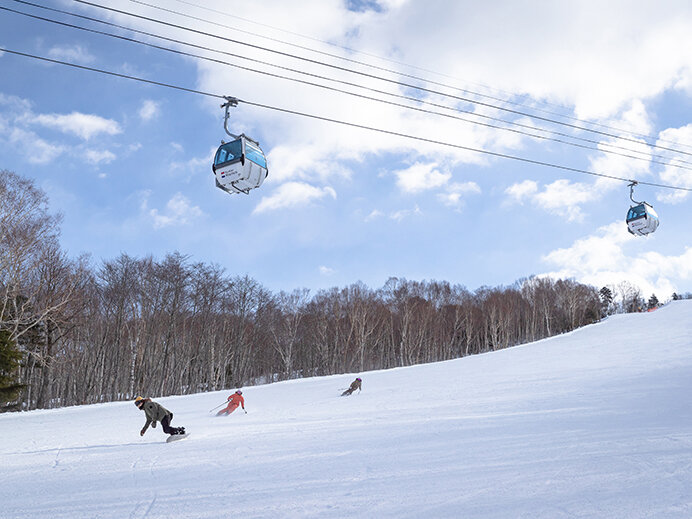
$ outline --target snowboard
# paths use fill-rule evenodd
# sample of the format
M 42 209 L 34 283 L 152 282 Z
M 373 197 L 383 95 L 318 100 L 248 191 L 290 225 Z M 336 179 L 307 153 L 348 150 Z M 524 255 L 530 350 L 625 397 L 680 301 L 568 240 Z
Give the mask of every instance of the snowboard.
M 187 438 L 190 434 L 191 433 L 186 433 L 184 434 L 179 434 L 171 435 L 167 438 L 166 442 L 169 443 L 175 441 L 181 440 Z

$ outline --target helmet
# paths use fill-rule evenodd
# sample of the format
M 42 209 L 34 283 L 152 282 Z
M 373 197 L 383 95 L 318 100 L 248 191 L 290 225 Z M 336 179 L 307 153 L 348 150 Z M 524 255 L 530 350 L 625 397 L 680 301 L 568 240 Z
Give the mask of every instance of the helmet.
M 143 403 L 144 398 L 140 396 L 137 396 L 134 402 L 137 407 L 141 406 L 140 405 L 140 404 L 144 404 Z
M 355 379 L 358 381 L 361 382 L 361 378 L 359 377 Z
M 242 391 L 241 390 L 237 390 L 236 393 L 236 394 L 241 395 L 242 395 Z

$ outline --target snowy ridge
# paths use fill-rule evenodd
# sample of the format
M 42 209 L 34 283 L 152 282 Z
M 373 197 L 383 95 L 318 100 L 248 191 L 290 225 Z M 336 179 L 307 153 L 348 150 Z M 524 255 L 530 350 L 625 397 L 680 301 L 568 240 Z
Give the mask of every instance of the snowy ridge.
M 184 425 L 192 437 L 166 445 L 160 426 L 139 437 L 145 416 L 130 402 L 124 402 L 0 415 L 0 518 L 241 518 L 328 517 L 455 518 L 692 517 L 692 413 L 688 401 L 692 388 L 692 301 L 677 301 L 652 313 L 619 315 L 565 335 L 506 350 L 445 362 L 362 374 L 363 392 L 346 398 L 338 396 L 357 374 L 304 379 L 244 389 L 248 414 L 239 409 L 228 417 L 216 417 L 208 411 L 225 401 L 230 391 L 156 399 L 174 413 L 173 426 Z

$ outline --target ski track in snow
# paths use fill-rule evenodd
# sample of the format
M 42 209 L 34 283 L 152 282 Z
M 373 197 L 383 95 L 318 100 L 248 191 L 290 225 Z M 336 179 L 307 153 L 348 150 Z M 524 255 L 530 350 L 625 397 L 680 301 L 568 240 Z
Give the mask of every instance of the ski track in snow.
M 305 379 L 245 388 L 247 415 L 238 411 L 224 418 L 207 411 L 225 400 L 230 391 L 156 399 L 175 414 L 173 426 L 184 425 L 192 435 L 183 441 L 166 443 L 160 427 L 138 436 L 145 417 L 130 401 L 0 415 L 0 519 L 149 518 L 339 518 L 357 515 L 376 518 L 692 518 L 692 413 L 687 400 L 692 388 L 692 301 L 679 301 L 652 313 L 619 315 L 568 334 L 506 350 L 434 364 L 363 373 L 363 391 L 346 398 L 338 396 L 357 374 Z

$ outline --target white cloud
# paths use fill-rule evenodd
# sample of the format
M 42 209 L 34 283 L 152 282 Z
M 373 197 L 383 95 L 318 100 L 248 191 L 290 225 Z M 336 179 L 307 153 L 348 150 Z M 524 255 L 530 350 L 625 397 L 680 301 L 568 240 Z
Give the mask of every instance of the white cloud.
M 357 153 L 344 147 L 340 148 L 336 142 L 331 142 L 333 138 L 338 138 L 335 134 L 321 136 L 322 146 L 317 146 L 310 142 L 304 142 L 301 135 L 290 132 L 287 137 L 282 138 L 281 143 L 273 147 L 267 156 L 268 165 L 272 178 L 280 182 L 295 180 L 314 181 L 324 183 L 334 178 L 350 178 L 352 174 L 351 170 L 340 162 L 343 160 L 359 160 L 360 158 Z
M 96 165 L 102 163 L 108 164 L 117 158 L 110 150 L 99 150 L 87 149 L 84 154 L 87 161 L 88 162 Z
M 504 191 L 511 201 L 522 204 L 527 202 L 537 207 L 571 221 L 582 221 L 584 216 L 583 204 L 600 200 L 606 193 L 615 189 L 624 189 L 623 181 L 596 175 L 594 183 L 574 182 L 567 179 L 560 179 L 540 187 L 538 183 L 532 180 L 525 180 L 509 187 Z M 650 176 L 652 154 L 651 147 L 647 145 L 643 139 L 638 139 L 630 135 L 626 139 L 609 137 L 599 143 L 598 147 L 601 151 L 593 154 L 590 159 L 591 166 L 589 170 L 597 174 L 626 180 Z M 638 100 L 632 102 L 629 109 L 618 118 L 607 122 L 611 128 L 626 128 L 634 132 L 646 133 L 651 131 L 651 120 L 643 104 Z
M 184 161 L 174 161 L 170 163 L 170 169 L 174 171 L 180 171 L 192 173 L 202 171 L 206 172 L 211 170 L 212 157 L 208 156 L 202 157 L 194 157 Z
M 437 195 L 438 199 L 446 206 L 460 209 L 464 201 L 463 196 L 470 194 L 480 194 L 481 192 L 480 186 L 474 182 L 466 182 L 464 183 L 451 183 L 445 190 L 445 192 Z
M 683 127 L 668 129 L 660 133 L 659 140 L 657 144 L 671 148 L 683 148 L 692 142 L 692 123 Z M 688 188 L 692 188 L 692 171 L 678 167 L 672 166 L 666 166 L 660 174 L 661 182 L 667 185 L 671 185 Z M 690 191 L 675 190 L 667 190 L 658 195 L 659 200 L 669 203 L 678 203 L 687 199 L 690 195 Z M 684 166 L 689 168 L 689 163 Z
M 191 205 L 190 200 L 180 193 L 176 193 L 167 203 L 163 213 L 156 209 L 152 209 L 148 210 L 148 216 L 152 219 L 154 228 L 159 229 L 172 226 L 183 226 L 200 217 L 204 214 L 199 207 Z M 144 193 L 142 196 L 141 208 L 146 210 L 148 205 L 148 199 L 149 193 Z
M 408 168 L 403 170 L 394 171 L 394 174 L 397 178 L 397 186 L 403 191 L 407 193 L 417 193 L 423 191 L 437 188 L 447 184 L 451 177 L 451 173 L 442 173 L 437 169 L 438 165 L 435 163 L 423 164 L 418 162 Z
M 335 270 L 329 267 L 325 266 L 319 266 L 319 269 L 320 275 L 327 277 L 332 276 L 335 272 Z
M 553 265 L 556 270 L 545 274 L 558 278 L 573 278 L 578 281 L 598 287 L 609 285 L 616 285 L 623 281 L 627 281 L 641 288 L 644 295 L 657 294 L 660 300 L 669 297 L 677 288 L 674 280 L 681 281 L 692 280 L 692 247 L 686 247 L 683 253 L 677 256 L 666 256 L 654 250 L 642 252 L 644 248 L 655 249 L 655 235 L 647 238 L 634 237 L 628 233 L 624 222 L 616 222 L 598 229 L 597 234 L 576 241 L 569 247 L 553 251 L 542 258 L 545 263 Z
M 95 61 L 95 57 L 88 52 L 82 45 L 72 45 L 70 46 L 55 46 L 48 50 L 48 57 L 58 60 L 72 62 L 80 64 L 88 64 Z
M 0 105 L 7 108 L 5 109 L 11 113 L 18 113 L 22 114 L 31 111 L 31 104 L 28 100 L 20 98 L 16 96 L 7 95 L 0 93 Z
M 527 201 L 549 212 L 565 218 L 569 221 L 581 221 L 585 215 L 580 205 L 598 198 L 599 194 L 593 185 L 578 183 L 573 183 L 565 179 L 561 179 L 546 185 L 543 190 L 539 190 L 536 182 L 527 180 L 513 185 L 506 189 L 505 193 L 515 202 L 523 203 Z
M 650 175 L 651 160 L 654 158 L 652 149 L 645 140 L 637 135 L 648 135 L 652 130 L 652 124 L 645 106 L 640 100 L 633 100 L 629 107 L 619 118 L 603 122 L 613 129 L 601 128 L 604 132 L 616 134 L 625 134 L 626 138 L 606 137 L 599 143 L 598 148 L 604 152 L 591 156 L 591 172 L 628 179 L 639 179 Z M 614 188 L 619 184 L 603 179 L 598 179 L 599 190 L 609 190 Z M 655 160 L 665 160 L 659 157 Z
M 489 84 L 502 91 L 524 92 L 536 98 L 577 106 L 577 113 L 584 118 L 603 117 L 615 113 L 634 99 L 650 98 L 691 73 L 692 54 L 680 45 L 690 31 L 691 9 L 690 4 L 680 1 L 667 2 L 665 10 L 645 1 L 599 3 L 593 0 L 575 3 L 526 4 L 505 1 L 475 5 L 470 17 L 468 2 L 402 2 L 362 21 L 353 43 L 367 44 L 369 52 L 384 55 L 396 41 L 397 61 L 424 64 L 427 70 L 445 71 L 446 77 L 466 78 L 471 89 L 479 90 L 478 83 Z M 497 19 L 499 23 L 490 25 L 477 22 L 484 19 Z M 577 46 L 573 45 L 585 34 L 592 35 Z M 440 25 L 439 19 L 455 21 Z M 433 55 L 430 48 L 439 49 Z
M 580 183 L 573 183 L 564 179 L 560 179 L 550 184 L 546 185 L 544 191 L 537 193 L 534 197 L 534 202 L 547 210 L 565 217 L 570 221 L 580 221 L 583 217 L 583 213 L 580 209 L 580 205 L 585 202 L 590 201 L 594 196 L 593 186 Z
M 372 211 L 366 216 L 365 221 L 368 222 L 384 216 L 383 212 L 379 210 L 375 209 Z
M 66 151 L 65 147 L 43 140 L 34 133 L 20 128 L 13 128 L 9 134 L 9 142 L 17 149 L 21 150 L 28 162 L 32 164 L 46 164 L 57 159 L 62 154 Z
M 675 81 L 674 84 L 674 88 L 685 92 L 689 95 L 692 95 L 692 73 L 691 69 L 686 71 L 683 71 Z
M 505 193 L 509 195 L 515 202 L 523 203 L 525 199 L 530 199 L 538 193 L 538 186 L 537 182 L 530 180 L 526 180 L 524 181 L 513 185 L 506 189 Z
M 86 140 L 102 134 L 114 135 L 122 131 L 117 122 L 94 115 L 75 112 L 66 115 L 56 114 L 35 114 L 29 101 L 17 97 L 0 94 L 0 146 L 10 146 L 23 155 L 25 160 L 32 164 L 45 164 L 55 160 L 62 156 L 93 164 L 109 163 L 116 159 L 113 146 L 103 149 L 88 147 L 87 143 L 80 144 L 56 142 L 45 139 L 33 129 L 36 125 L 56 129 L 64 133 L 76 135 Z
M 253 214 L 282 209 L 293 208 L 301 208 L 310 204 L 314 201 L 329 196 L 336 200 L 336 193 L 334 189 L 330 187 L 319 188 L 302 182 L 288 182 L 278 187 L 272 195 L 263 197 L 253 211 Z
M 130 198 L 139 201 L 139 205 L 140 211 L 145 212 L 149 212 L 148 205 L 149 199 L 152 193 L 152 190 L 140 190 L 130 195 Z
M 152 100 L 145 100 L 140 108 L 139 113 L 140 118 L 144 121 L 149 121 L 157 117 L 160 113 L 160 104 Z
M 543 258 L 546 262 L 557 265 L 566 273 L 565 277 L 577 277 L 577 274 L 593 276 L 603 272 L 619 271 L 628 261 L 622 249 L 623 244 L 636 239 L 627 232 L 626 225 L 622 222 L 616 222 L 599 229 L 597 235 L 578 240 L 570 247 L 553 251 Z
M 389 218 L 396 221 L 400 223 L 404 220 L 412 216 L 419 216 L 423 214 L 417 204 L 412 210 L 401 210 L 393 212 L 389 215 Z
M 617 120 L 609 122 L 610 125 L 623 131 L 632 134 L 649 135 L 653 129 L 653 124 L 650 116 L 644 103 L 641 99 L 633 99 L 630 103 L 629 108 L 623 112 Z
M 32 122 L 47 127 L 53 128 L 65 133 L 70 133 L 87 140 L 100 134 L 115 135 L 123 132 L 116 121 L 110 119 L 106 119 L 96 115 L 73 112 L 66 115 L 54 114 L 42 114 L 35 116 Z

